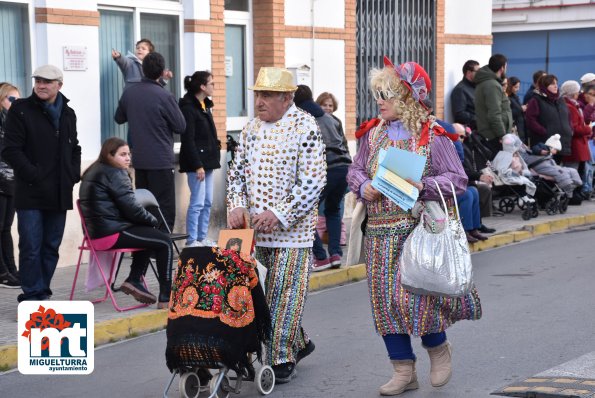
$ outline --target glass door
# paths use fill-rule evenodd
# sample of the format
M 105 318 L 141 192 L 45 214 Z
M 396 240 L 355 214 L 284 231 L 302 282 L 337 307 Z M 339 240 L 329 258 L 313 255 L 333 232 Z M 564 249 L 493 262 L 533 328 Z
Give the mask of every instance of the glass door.
M 226 10 L 224 14 L 225 28 L 225 69 L 227 130 L 232 136 L 236 136 L 253 114 L 253 93 L 246 88 L 253 83 L 253 65 L 251 20 L 247 1 L 241 2 L 226 2 Z M 233 12 L 227 9 L 233 5 Z M 246 11 L 234 11 L 239 8 Z

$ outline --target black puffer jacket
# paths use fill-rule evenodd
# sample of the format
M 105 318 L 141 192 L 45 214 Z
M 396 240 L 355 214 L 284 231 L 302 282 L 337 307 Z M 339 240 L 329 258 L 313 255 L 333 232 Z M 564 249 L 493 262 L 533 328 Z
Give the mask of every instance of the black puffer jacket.
M 136 200 L 130 179 L 125 170 L 116 168 L 102 163 L 95 163 L 84 174 L 81 182 L 79 196 L 81 209 L 86 221 L 90 237 L 94 239 L 104 237 L 122 231 L 135 225 L 157 226 L 158 222 L 156 218 L 142 207 Z
M 201 167 L 207 170 L 217 169 L 220 168 L 221 144 L 217 137 L 217 133 L 211 112 L 214 103 L 207 97 L 204 102 L 206 108 L 205 110 L 195 96 L 187 93 L 184 97 L 180 99 L 179 105 L 186 121 L 186 131 L 181 137 L 181 145 L 179 158 L 180 168 L 180 172 L 194 172 Z

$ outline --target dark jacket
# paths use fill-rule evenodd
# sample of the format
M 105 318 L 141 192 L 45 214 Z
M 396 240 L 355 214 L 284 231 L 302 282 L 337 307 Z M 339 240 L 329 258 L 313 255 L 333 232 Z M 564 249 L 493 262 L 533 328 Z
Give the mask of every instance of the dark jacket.
M 451 105 L 454 122 L 462 124 L 469 127 L 475 132 L 477 128 L 475 105 L 474 101 L 475 91 L 475 84 L 464 77 L 453 89 L 451 93 Z
M 481 175 L 481 170 L 485 168 L 489 160 L 493 159 L 495 155 L 491 151 L 483 142 L 484 138 L 474 133 L 466 137 L 463 143 L 464 158 L 463 163 L 463 168 L 468 177 L 468 185 L 476 185 L 475 182 L 479 180 Z
M 125 170 L 101 163 L 95 163 L 85 172 L 80 186 L 79 197 L 81 209 L 87 225 L 89 234 L 92 239 L 100 238 L 123 231 L 135 225 L 157 226 L 159 221 L 136 201 L 130 178 Z
M 213 103 L 209 98 L 205 98 L 204 102 L 206 109 L 203 108 L 201 104 L 195 96 L 187 93 L 184 97 L 179 100 L 179 106 L 186 121 L 186 129 L 181 138 L 181 145 L 179 158 L 180 168 L 180 172 L 196 172 L 197 169 L 202 168 L 209 170 L 220 168 L 221 144 L 217 137 L 217 132 L 213 119 L 211 110 Z
M 477 132 L 488 140 L 500 138 L 511 131 L 512 123 L 512 115 L 509 105 L 507 110 L 505 106 L 508 102 L 508 99 L 502 88 L 500 78 L 486 65 L 478 70 L 475 76 L 474 81 L 476 85 L 475 94 L 475 106 L 477 126 Z
M 132 161 L 135 168 L 145 170 L 161 170 L 174 168 L 173 133 L 181 134 L 185 131 L 186 123 L 173 95 L 158 83 L 143 77 L 140 83 L 133 84 L 124 91 L 120 99 L 114 118 L 119 125 L 128 122 L 129 128 L 129 136 L 132 148 Z
M 510 107 L 512 112 L 513 124 L 517 127 L 517 132 L 522 141 L 526 143 L 525 124 L 525 119 L 524 112 L 522 108 L 522 105 L 519 98 L 517 94 L 511 94 L 509 97 L 510 103 Z
M 7 163 L 13 167 L 16 182 L 15 193 L 15 208 L 20 209 L 35 209 L 61 211 L 72 209 L 72 188 L 80 179 L 81 148 L 78 141 L 76 125 L 77 119 L 74 110 L 67 105 L 68 99 L 61 94 L 63 103 L 59 121 L 59 130 L 54 127 L 42 100 L 34 93 L 29 97 L 17 100 L 13 103 L 7 115 L 2 156 Z
M 13 196 L 15 188 L 14 175 L 13 169 L 3 160 L 0 155 L 0 194 L 9 196 Z M 0 153 L 3 147 L 4 128 L 7 112 L 5 109 L 1 108 L 0 111 Z
M 340 124 L 336 121 L 334 117 L 324 112 L 318 104 L 312 100 L 307 100 L 295 105 L 314 116 L 319 127 L 326 149 L 325 149 L 327 168 L 350 165 L 352 162 Z
M 559 155 L 567 156 L 571 154 L 571 148 L 572 130 L 570 125 L 569 112 L 564 99 L 558 98 L 554 101 L 549 98 L 544 94 L 536 94 L 528 103 L 525 117 L 526 127 L 528 133 L 531 140 L 531 146 L 541 142 L 545 143 L 548 138 L 555 134 L 560 134 L 562 148 Z
M 530 100 L 534 97 L 536 93 L 535 89 L 536 89 L 535 85 L 531 84 L 531 85 L 525 94 L 523 98 L 523 104 L 526 105 L 527 105 Z

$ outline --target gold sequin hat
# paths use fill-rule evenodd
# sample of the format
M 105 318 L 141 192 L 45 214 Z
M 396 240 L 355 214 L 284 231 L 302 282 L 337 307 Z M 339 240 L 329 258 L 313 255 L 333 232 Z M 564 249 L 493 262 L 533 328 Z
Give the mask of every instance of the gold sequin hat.
M 296 91 L 298 87 L 293 84 L 293 76 L 291 72 L 285 68 L 271 67 L 261 67 L 260 69 L 254 86 L 248 88 L 255 91 L 293 92 Z

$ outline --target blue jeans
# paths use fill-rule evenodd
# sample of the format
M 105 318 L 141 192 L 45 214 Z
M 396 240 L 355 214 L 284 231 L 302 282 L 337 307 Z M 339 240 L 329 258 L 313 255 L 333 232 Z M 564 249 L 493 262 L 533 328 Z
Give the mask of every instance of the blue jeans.
M 469 231 L 477 229 L 481 226 L 481 221 L 479 201 L 479 194 L 477 188 L 472 186 L 468 186 L 464 194 L 457 196 L 457 198 L 460 214 L 462 224 L 465 231 Z
M 59 257 L 59 249 L 63 236 L 66 218 L 66 211 L 56 211 L 29 209 L 18 209 L 19 255 L 19 263 L 21 283 L 23 294 L 19 295 L 18 301 L 47 299 L 52 293 L 50 285 Z
M 412 348 L 410 335 L 406 334 L 391 334 L 382 336 L 385 343 L 390 360 L 406 360 L 410 359 L 415 361 L 416 357 Z M 421 336 L 422 343 L 425 348 L 437 347 L 446 341 L 446 335 L 444 331 L 439 333 L 433 333 Z
M 347 166 L 340 166 L 327 169 L 327 182 L 321 195 L 320 201 L 324 203 L 324 212 L 328 234 L 328 252 L 331 256 L 337 254 L 341 256 L 343 255 L 340 245 L 341 227 L 341 223 L 342 215 L 340 211 L 340 204 L 345 194 L 347 186 L 347 181 L 346 179 L 348 168 Z M 315 238 L 313 246 L 313 252 L 315 257 L 320 260 L 327 258 L 327 254 L 324 249 L 322 241 L 316 230 L 315 233 Z
M 190 190 L 190 197 L 186 220 L 186 231 L 189 236 L 187 242 L 200 241 L 204 240 L 207 236 L 213 195 L 213 170 L 206 170 L 204 181 L 199 181 L 196 177 L 196 172 L 187 172 L 188 185 Z

